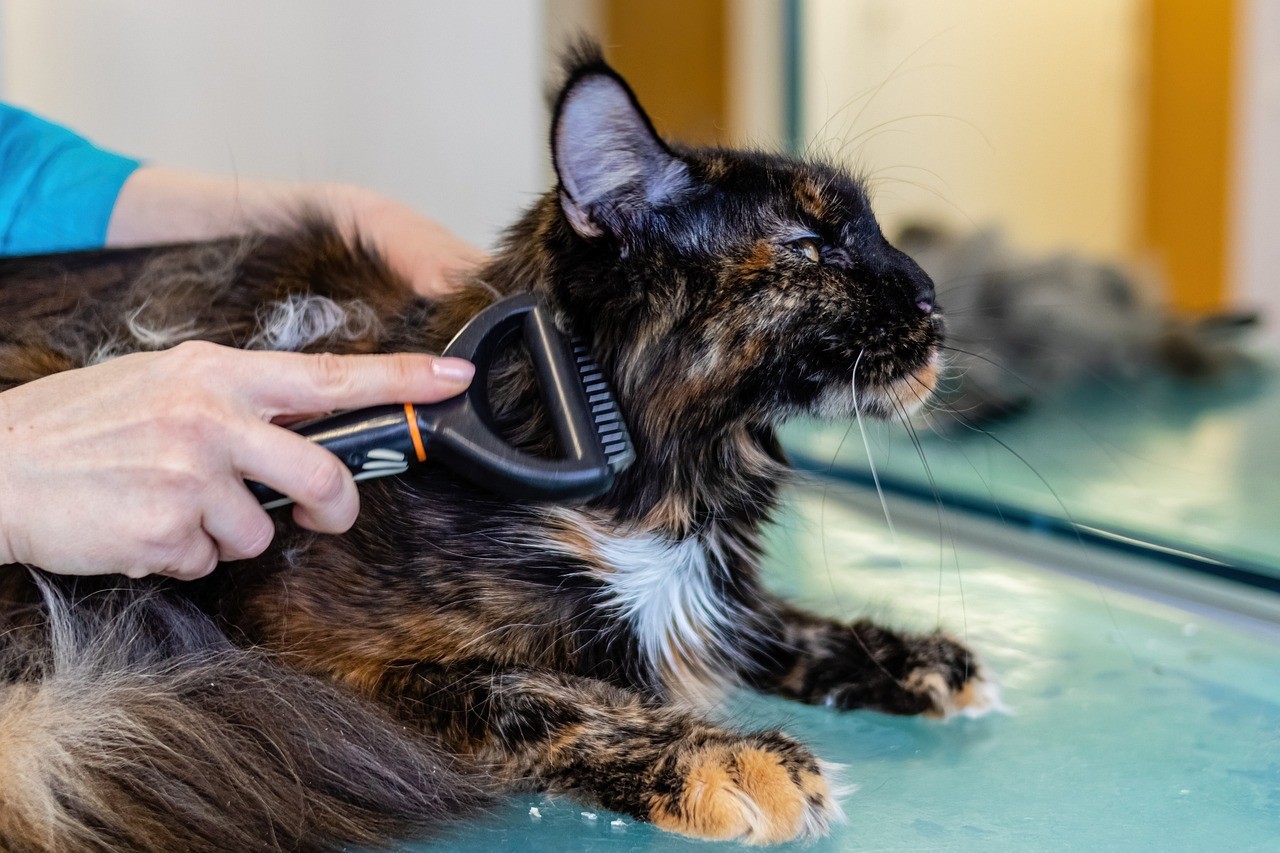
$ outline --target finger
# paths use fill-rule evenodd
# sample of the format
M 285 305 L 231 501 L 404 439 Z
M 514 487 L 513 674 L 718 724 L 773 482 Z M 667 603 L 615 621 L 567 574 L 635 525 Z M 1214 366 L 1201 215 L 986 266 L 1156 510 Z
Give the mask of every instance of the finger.
M 215 543 L 219 560 L 230 561 L 253 558 L 263 553 L 274 537 L 276 527 L 268 514 L 241 482 L 228 482 L 225 487 L 214 489 L 202 517 L 202 527 Z
M 351 515 L 349 521 L 334 523 L 331 517 L 321 517 L 307 507 L 300 504 L 293 506 L 292 517 L 295 523 L 300 527 L 318 532 L 337 534 L 345 532 L 353 525 L 358 514 L 358 498 L 356 512 Z
M 345 531 L 353 524 L 359 509 L 359 499 L 352 475 L 338 457 L 323 448 L 288 430 L 249 420 L 232 452 L 231 464 L 243 478 L 257 480 L 296 501 L 295 519 L 303 526 L 318 532 L 336 533 Z
M 154 573 L 181 580 L 193 580 L 210 574 L 218 563 L 217 549 L 212 539 L 201 531 L 189 539 L 187 543 Z
M 262 358 L 253 365 L 251 373 L 240 377 L 242 388 L 268 418 L 283 414 L 350 409 L 380 404 L 403 402 L 431 403 L 454 396 L 469 386 L 475 367 L 465 360 L 420 354 L 350 355 L 283 353 L 253 353 Z

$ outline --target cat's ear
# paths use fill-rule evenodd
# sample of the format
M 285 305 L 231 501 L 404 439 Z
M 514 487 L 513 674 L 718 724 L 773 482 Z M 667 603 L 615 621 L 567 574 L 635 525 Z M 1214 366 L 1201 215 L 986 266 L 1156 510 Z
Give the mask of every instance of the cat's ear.
M 693 185 L 687 166 L 666 147 L 625 82 L 600 61 L 575 72 L 562 91 L 556 105 L 552 134 L 553 163 L 559 180 L 561 205 L 572 227 L 584 236 L 597 236 L 606 231 L 620 237 L 641 226 L 643 217 L 656 207 L 674 203 Z

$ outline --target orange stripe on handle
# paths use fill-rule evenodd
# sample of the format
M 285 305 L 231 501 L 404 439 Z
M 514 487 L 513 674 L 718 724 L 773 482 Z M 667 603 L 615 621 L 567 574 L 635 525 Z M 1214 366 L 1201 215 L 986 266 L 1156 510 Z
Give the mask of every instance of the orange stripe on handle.
M 412 403 L 404 403 L 405 412 L 417 460 L 419 462 L 425 461 L 426 457 L 424 445 L 416 419 L 416 414 Z

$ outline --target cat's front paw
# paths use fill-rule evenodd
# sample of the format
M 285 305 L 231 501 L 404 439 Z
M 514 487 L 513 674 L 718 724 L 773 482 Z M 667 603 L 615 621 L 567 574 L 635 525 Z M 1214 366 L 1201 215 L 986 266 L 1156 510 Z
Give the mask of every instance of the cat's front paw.
M 647 818 L 658 827 L 681 834 L 709 840 L 735 840 L 751 844 L 770 844 L 825 835 L 831 822 L 844 819 L 830 777 L 832 771 L 817 760 L 807 748 L 778 732 L 753 735 L 729 735 L 673 745 L 654 779 Z
M 999 686 L 977 656 L 956 641 L 942 634 L 917 639 L 919 644 L 913 656 L 914 667 L 906 672 L 900 682 L 903 690 L 919 699 L 925 716 L 946 719 L 958 716 L 975 717 L 1008 710 L 1002 700 Z
M 994 711 L 1007 711 L 1001 699 L 999 687 L 979 658 L 961 643 L 941 632 L 923 635 L 899 634 L 864 621 L 840 629 L 819 658 L 814 659 L 808 670 L 797 669 L 804 676 L 798 696 L 812 702 L 848 710 L 866 709 L 901 715 L 921 715 L 943 719 L 959 716 L 978 717 Z

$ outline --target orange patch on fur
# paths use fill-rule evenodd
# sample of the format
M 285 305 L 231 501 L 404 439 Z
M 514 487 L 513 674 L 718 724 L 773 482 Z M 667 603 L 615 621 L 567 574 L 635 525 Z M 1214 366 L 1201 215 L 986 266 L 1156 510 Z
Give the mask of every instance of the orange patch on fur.
M 812 800 L 825 800 L 831 793 L 827 779 L 819 773 L 804 772 L 800 774 L 800 789 Z
M 937 385 L 940 371 L 937 358 L 933 358 L 924 366 L 889 385 L 886 392 L 909 413 L 915 410 L 928 401 Z
M 736 751 L 728 747 L 710 747 L 694 757 L 685 776 L 684 790 L 672 809 L 654 808 L 650 821 L 663 829 L 699 838 L 717 840 L 740 840 L 750 844 L 773 844 L 794 839 L 805 833 L 805 811 L 815 801 L 824 800 L 827 794 L 827 782 L 817 773 L 801 773 L 797 782 L 778 755 L 758 747 L 747 747 Z
M 806 798 L 803 791 L 792 779 L 790 774 L 777 757 L 763 750 L 754 749 L 741 752 L 737 757 L 739 784 L 759 805 L 768 819 L 762 840 L 770 842 L 788 840 L 800 833 L 802 816 Z
M 774 249 L 770 242 L 766 240 L 760 240 L 753 246 L 751 253 L 746 256 L 738 266 L 738 270 L 745 276 L 753 276 L 772 268 L 775 262 Z
M 579 724 L 565 726 L 545 749 L 546 760 L 555 761 L 561 752 L 571 751 L 584 740 L 587 733 L 586 726 Z
M 761 360 L 765 353 L 765 343 L 759 339 L 753 338 L 747 341 L 737 354 L 735 368 L 740 372 L 754 368 Z
M 749 832 L 751 824 L 748 812 L 750 805 L 738 790 L 725 765 L 723 751 L 715 750 L 713 754 L 702 756 L 700 761 L 690 768 L 685 777 L 685 786 L 676 808 L 671 811 L 656 811 L 650 815 L 650 821 L 662 829 L 701 838 L 721 840 L 729 840 L 741 837 Z
M 661 497 L 644 517 L 641 523 L 641 530 L 676 540 L 682 539 L 690 533 L 694 520 L 692 508 L 688 500 L 683 497 L 670 493 Z
M 557 545 L 558 549 L 567 554 L 594 565 L 602 565 L 595 548 L 587 534 L 577 525 L 566 520 L 563 524 L 558 525 L 551 537 Z
M 821 220 L 827 216 L 828 206 L 823 194 L 823 187 L 811 179 L 805 178 L 798 182 L 795 188 L 796 197 L 804 210 L 816 219 Z
M 729 172 L 729 163 L 724 157 L 709 157 L 703 161 L 704 173 L 705 180 L 716 181 L 725 177 Z
M 974 703 L 978 696 L 975 686 L 975 682 L 971 680 L 967 682 L 959 692 L 953 695 L 952 700 L 953 705 L 958 709 L 962 709 L 967 707 Z
M 57 373 L 72 369 L 77 366 L 65 355 L 43 347 L 8 346 L 0 349 L 6 373 L 4 378 L 17 383 L 25 383 Z
M 263 630 L 258 640 L 300 670 L 329 677 L 364 695 L 379 696 L 388 677 L 396 672 L 396 661 L 421 660 L 445 665 L 480 657 L 494 662 L 558 668 L 570 650 L 568 643 L 547 642 L 544 635 L 524 627 L 545 618 L 545 608 L 508 590 L 491 589 L 469 619 L 461 620 L 444 613 L 390 608 L 358 618 L 330 608 L 331 602 L 309 598 L 300 588 L 289 595 L 266 595 L 252 605 L 253 619 Z
M 928 696 L 933 701 L 933 707 L 922 715 L 936 719 L 946 718 L 948 709 L 954 707 L 954 695 L 944 675 L 936 670 L 920 669 L 912 672 L 903 680 L 903 686 L 911 692 Z
M 803 691 L 805 683 L 805 678 L 809 671 L 809 668 L 803 659 L 798 659 L 796 663 L 778 682 L 782 688 L 798 695 Z

